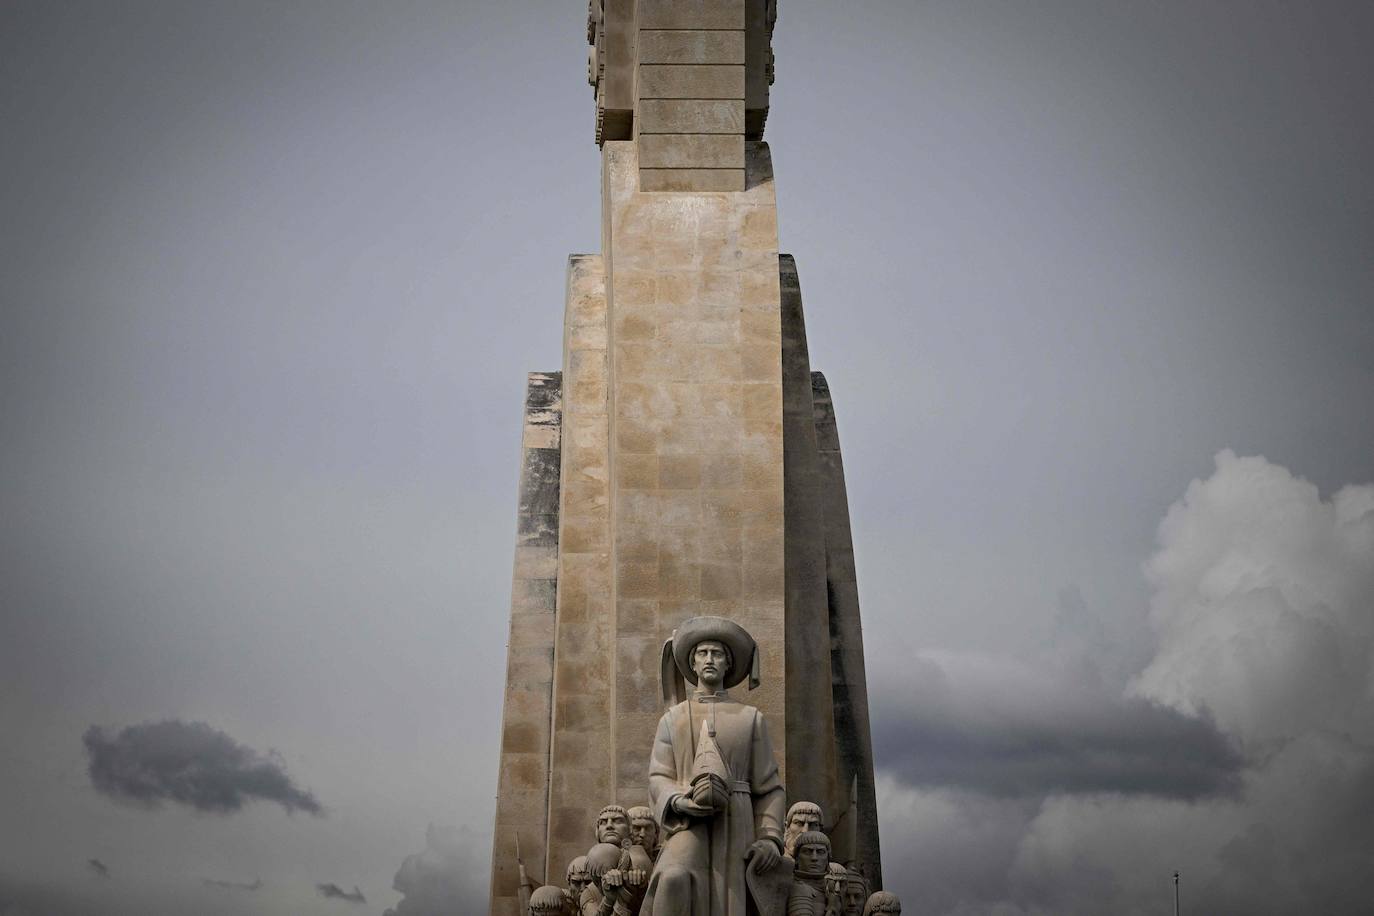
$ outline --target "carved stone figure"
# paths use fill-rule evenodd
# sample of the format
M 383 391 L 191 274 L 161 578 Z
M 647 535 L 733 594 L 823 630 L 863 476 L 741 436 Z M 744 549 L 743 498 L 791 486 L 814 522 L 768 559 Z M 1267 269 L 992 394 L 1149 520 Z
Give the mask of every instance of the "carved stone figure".
M 605 899 L 606 895 L 603 889 L 603 880 L 607 874 L 617 870 L 621 860 L 621 850 L 618 846 L 607 843 L 598 843 L 590 849 L 586 856 L 588 881 L 578 901 L 578 916 L 599 916 L 602 912 L 611 913 L 614 907 L 616 896 L 613 892 L 610 902 Z M 611 883 L 612 888 L 619 888 L 619 881 L 614 878 Z
M 843 892 L 844 916 L 863 916 L 864 906 L 870 895 L 870 889 L 867 879 L 859 872 L 851 869 L 846 872 Z
M 653 815 L 652 809 L 645 806 L 635 806 L 627 810 L 630 824 L 630 836 L 631 842 L 642 848 L 651 860 L 657 859 L 659 845 L 659 829 Z
M 646 890 L 648 877 L 653 864 L 642 848 L 631 843 L 627 836 L 618 848 L 611 843 L 599 843 L 590 850 L 586 858 L 589 883 L 581 898 L 582 914 L 601 916 L 634 916 L 639 912 Z
M 793 888 L 787 903 L 787 916 L 841 916 L 844 907 L 843 890 L 846 882 L 844 871 L 831 869 L 830 856 L 831 848 L 829 838 L 821 831 L 806 831 L 796 838 L 796 863 Z
M 798 801 L 788 809 L 784 837 L 784 853 L 795 858 L 795 841 L 797 836 L 806 831 L 822 831 L 823 813 L 819 804 L 808 801 Z
M 598 843 L 607 843 L 618 846 L 630 836 L 630 822 L 625 808 L 619 805 L 611 804 L 605 806 L 598 815 L 595 827 L 595 834 Z
M 725 618 L 704 616 L 686 620 L 664 645 L 663 673 L 665 696 L 685 692 L 679 677 L 695 687 L 694 694 L 673 705 L 660 719 L 649 764 L 649 792 L 653 810 L 666 835 L 641 911 L 648 916 L 747 916 L 749 875 L 770 872 L 782 859 L 782 826 L 785 798 L 765 720 L 757 708 L 733 700 L 726 691 L 748 679 L 757 686 L 756 642 L 741 626 Z
M 546 885 L 536 889 L 531 896 L 528 911 L 529 916 L 570 916 L 575 912 L 563 889 L 550 885 Z
M 576 909 L 580 901 L 583 891 L 589 883 L 591 879 L 588 869 L 586 856 L 577 856 L 569 863 L 566 873 L 566 881 L 568 886 L 566 894 Z
M 864 908 L 862 916 L 901 916 L 901 905 L 897 895 L 884 891 L 879 891 L 870 896 Z

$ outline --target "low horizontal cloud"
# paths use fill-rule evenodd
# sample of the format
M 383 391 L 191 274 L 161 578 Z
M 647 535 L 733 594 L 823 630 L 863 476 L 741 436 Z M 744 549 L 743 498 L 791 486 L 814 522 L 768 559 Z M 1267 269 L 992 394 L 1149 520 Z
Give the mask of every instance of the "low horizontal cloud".
M 312 793 L 295 785 L 278 754 L 262 754 L 207 724 L 172 719 L 126 727 L 111 737 L 99 726 L 91 726 L 83 736 L 90 778 L 95 789 L 113 798 L 152 806 L 171 801 L 205 812 L 225 814 L 237 811 L 253 800 L 275 802 L 290 812 L 301 811 L 320 816 L 324 809 Z
M 317 892 L 323 897 L 358 904 L 366 904 L 366 898 L 355 884 L 352 891 L 346 891 L 335 883 L 322 883 L 316 885 Z
M 259 890 L 262 886 L 262 882 L 260 878 L 250 883 L 208 878 L 203 878 L 202 882 L 204 886 L 224 890 L 232 890 L 254 892 Z
M 1031 797 L 1058 794 L 1112 793 L 1186 799 L 1236 794 L 1245 762 L 1231 741 L 1208 720 L 1141 699 L 1114 696 L 1098 682 L 1008 658 L 930 652 L 903 673 L 902 684 L 875 684 L 875 758 L 897 781 L 916 788 L 951 788 L 1007 797 Z

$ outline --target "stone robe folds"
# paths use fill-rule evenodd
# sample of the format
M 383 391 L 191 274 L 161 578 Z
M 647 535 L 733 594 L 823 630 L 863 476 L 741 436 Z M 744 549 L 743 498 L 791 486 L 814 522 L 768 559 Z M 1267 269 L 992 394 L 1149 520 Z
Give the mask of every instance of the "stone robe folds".
M 723 693 L 700 695 L 671 707 L 660 720 L 651 756 L 648 785 L 651 805 L 666 835 L 643 905 L 642 916 L 747 916 L 746 855 L 756 839 L 770 839 L 780 850 L 786 799 L 763 715 L 754 707 L 736 702 Z M 671 809 L 675 796 L 689 795 L 696 747 L 703 721 L 710 721 L 714 711 L 715 742 L 732 778 L 729 808 L 707 819 L 686 818 Z

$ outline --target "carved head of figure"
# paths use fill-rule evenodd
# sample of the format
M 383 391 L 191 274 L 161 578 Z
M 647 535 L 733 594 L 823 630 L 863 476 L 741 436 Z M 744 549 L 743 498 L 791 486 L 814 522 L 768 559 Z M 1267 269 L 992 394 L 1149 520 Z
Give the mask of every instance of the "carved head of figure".
M 571 861 L 566 872 L 566 878 L 569 890 L 574 900 L 580 899 L 581 894 L 591 879 L 588 869 L 586 856 L 578 856 Z
M 627 814 L 629 821 L 629 834 L 631 842 L 639 846 L 652 856 L 657 849 L 658 841 L 658 826 L 651 809 L 645 806 L 636 806 L 628 809 Z
M 529 909 L 530 916 L 564 916 L 567 912 L 567 899 L 562 889 L 550 885 L 546 885 L 535 890 L 530 898 Z
M 784 854 L 795 857 L 796 838 L 801 834 L 808 831 L 821 831 L 823 815 L 820 806 L 813 802 L 799 801 L 792 805 L 786 815 L 784 839 Z
M 604 807 L 598 815 L 595 829 L 595 833 L 598 843 L 608 843 L 618 846 L 630 836 L 630 825 L 626 810 L 622 806 L 612 804 Z
M 707 639 L 697 643 L 691 653 L 691 668 L 702 688 L 713 691 L 718 690 L 725 681 L 733 667 L 733 660 L 731 651 L 722 641 Z
M 851 869 L 845 873 L 845 883 L 843 892 L 844 916 L 863 916 L 865 904 L 869 897 L 870 891 L 867 879 L 860 873 Z
M 879 891 L 870 896 L 864 908 L 862 916 L 900 916 L 901 910 L 901 905 L 897 896 L 889 892 Z
M 758 658 L 756 641 L 742 626 L 727 618 L 706 615 L 691 618 L 680 624 L 664 647 L 664 677 L 665 699 L 669 694 L 669 677 L 673 667 L 690 684 L 712 692 L 732 688 L 748 680 L 750 690 L 758 686 Z
M 829 872 L 831 846 L 829 838 L 821 831 L 805 831 L 796 838 L 795 849 L 796 873 L 799 877 L 820 878 L 826 876 Z

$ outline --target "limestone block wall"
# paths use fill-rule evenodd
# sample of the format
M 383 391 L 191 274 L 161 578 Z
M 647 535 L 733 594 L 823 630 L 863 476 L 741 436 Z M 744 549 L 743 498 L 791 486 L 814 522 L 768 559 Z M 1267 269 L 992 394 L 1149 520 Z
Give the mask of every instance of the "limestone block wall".
M 639 0 L 637 15 L 637 64 L 634 130 L 638 146 L 640 188 L 645 191 L 743 191 L 745 187 L 746 0 Z
M 543 874 L 547 820 L 548 753 L 554 672 L 554 640 L 559 542 L 562 372 L 529 374 L 527 382 L 511 610 L 491 886 L 492 914 L 514 916 L 518 909 L 515 849 L 517 832 L 527 867 L 534 874 Z
M 763 687 L 747 695 L 768 717 L 782 766 L 786 767 L 786 701 L 784 659 L 783 437 L 777 229 L 771 163 L 764 143 L 747 145 L 747 191 L 664 194 L 641 191 L 637 144 L 607 142 L 603 149 L 604 236 L 611 338 L 611 450 L 615 631 L 615 799 L 626 805 L 645 801 L 646 763 L 662 704 L 658 681 L 658 654 L 663 641 L 680 621 L 699 613 L 734 617 L 760 639 Z
M 574 255 L 569 262 L 564 348 L 563 449 L 552 737 L 548 809 L 549 854 L 560 881 L 566 864 L 593 844 L 593 825 L 596 812 L 613 797 L 613 667 L 614 645 L 609 517 L 608 347 L 606 285 L 603 257 L 595 255 Z

